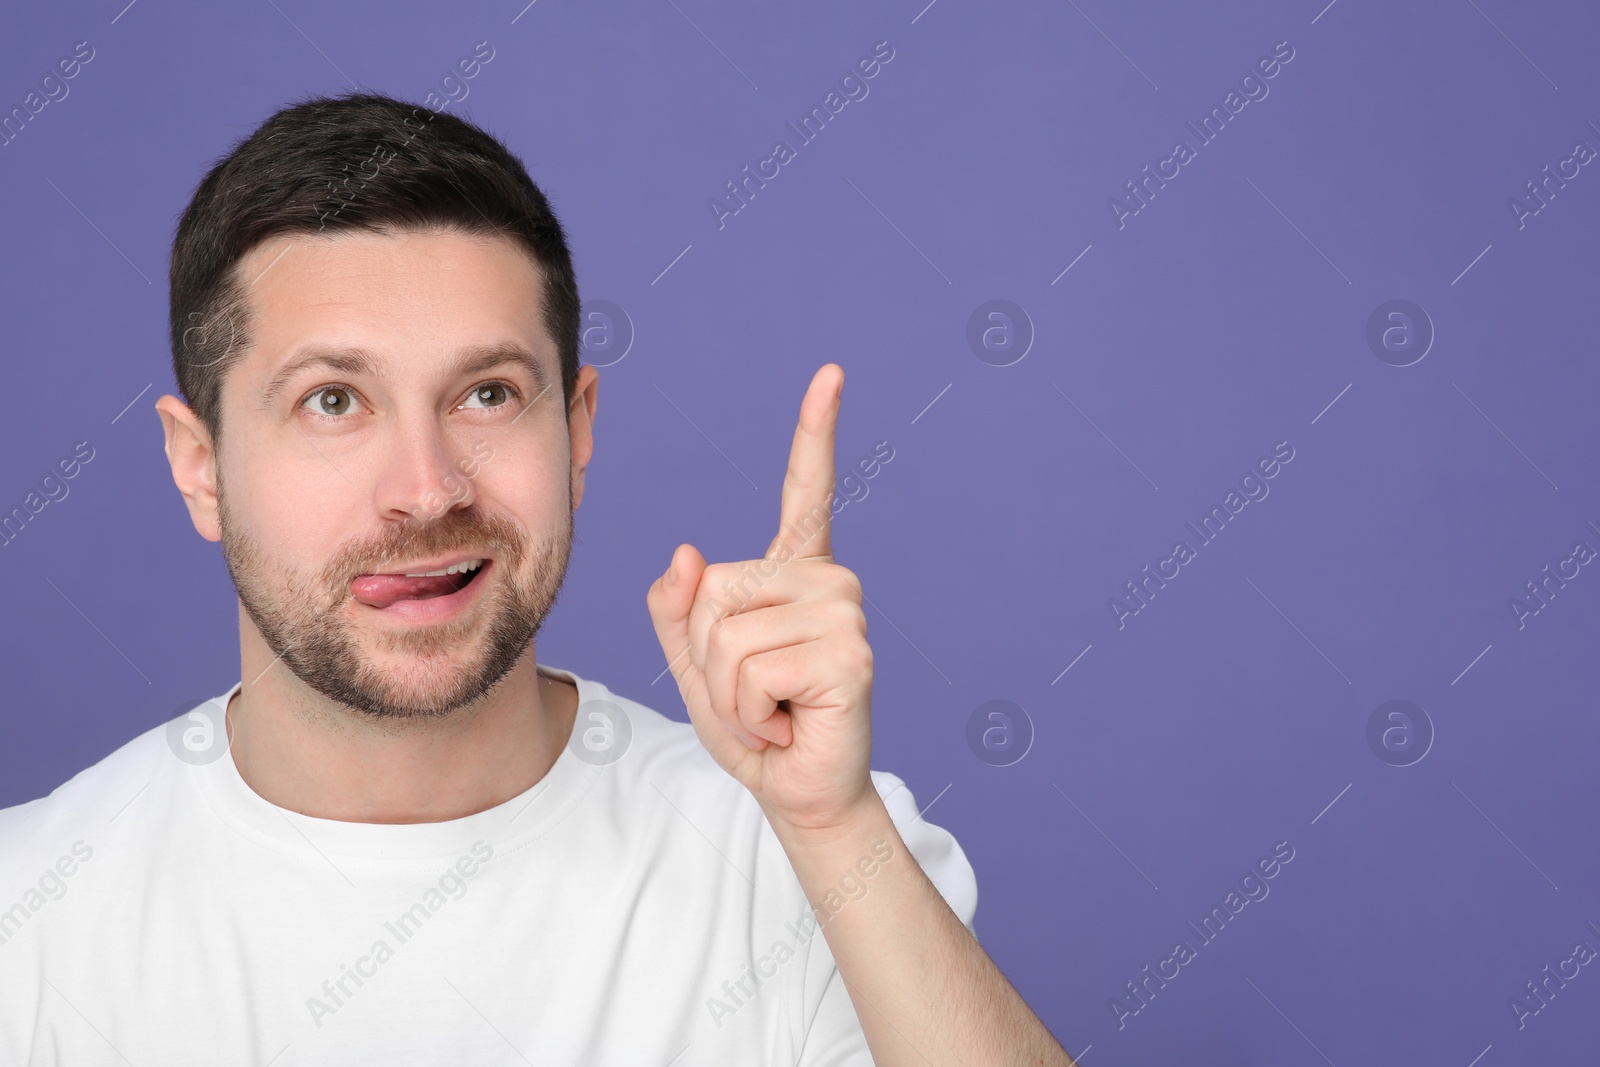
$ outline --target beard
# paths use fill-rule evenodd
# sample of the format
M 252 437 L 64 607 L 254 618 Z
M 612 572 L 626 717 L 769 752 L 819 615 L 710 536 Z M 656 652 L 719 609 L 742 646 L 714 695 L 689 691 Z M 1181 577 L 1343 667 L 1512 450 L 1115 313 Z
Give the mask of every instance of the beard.
M 493 690 L 522 657 L 554 605 L 564 581 L 574 537 L 574 511 L 568 507 L 559 535 L 532 546 L 521 525 L 506 516 L 485 514 L 474 507 L 449 511 L 431 522 L 407 522 L 385 535 L 346 544 L 318 572 L 309 575 L 274 564 L 250 533 L 232 519 L 219 478 L 219 518 L 224 559 L 243 606 L 268 646 L 299 680 L 334 703 L 386 721 L 438 719 L 478 702 Z M 486 553 L 494 563 L 474 580 L 493 584 L 476 592 L 477 601 L 455 618 L 435 624 L 383 630 L 365 640 L 349 610 L 351 580 L 395 561 L 434 557 L 466 550 Z M 406 657 L 402 669 L 377 661 L 362 650 L 368 639 L 387 655 Z

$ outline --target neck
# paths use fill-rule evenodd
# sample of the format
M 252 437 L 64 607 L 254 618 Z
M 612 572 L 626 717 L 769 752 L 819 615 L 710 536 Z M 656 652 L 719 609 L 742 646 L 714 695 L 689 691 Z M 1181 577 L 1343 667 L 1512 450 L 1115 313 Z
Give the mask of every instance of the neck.
M 385 723 L 328 700 L 279 664 L 246 618 L 242 620 L 242 677 L 248 680 L 230 702 L 226 714 L 231 757 L 249 788 L 275 805 L 307 816 L 349 822 L 386 823 L 436 822 L 465 817 L 506 802 L 538 783 L 553 765 L 569 738 L 579 699 L 573 684 L 538 674 L 533 643 L 509 673 L 478 704 L 433 721 Z

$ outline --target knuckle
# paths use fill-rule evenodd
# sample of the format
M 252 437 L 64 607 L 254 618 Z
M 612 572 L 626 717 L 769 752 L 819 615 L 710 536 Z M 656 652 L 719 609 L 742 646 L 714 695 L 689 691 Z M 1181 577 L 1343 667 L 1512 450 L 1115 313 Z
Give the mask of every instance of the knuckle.
M 740 690 L 753 690 L 759 688 L 761 682 L 765 677 L 766 664 L 758 657 L 746 657 L 739 665 L 738 681 Z
M 706 646 L 708 653 L 720 655 L 732 648 L 735 643 L 737 623 L 734 615 L 726 615 L 714 620 L 706 634 Z
M 697 585 L 697 596 L 705 595 L 717 589 L 720 582 L 727 578 L 727 563 L 713 563 L 706 566 L 703 570 Z
M 864 632 L 865 618 L 860 605 L 849 599 L 837 599 L 829 602 L 830 606 L 829 610 L 838 629 L 845 632 L 859 631 Z

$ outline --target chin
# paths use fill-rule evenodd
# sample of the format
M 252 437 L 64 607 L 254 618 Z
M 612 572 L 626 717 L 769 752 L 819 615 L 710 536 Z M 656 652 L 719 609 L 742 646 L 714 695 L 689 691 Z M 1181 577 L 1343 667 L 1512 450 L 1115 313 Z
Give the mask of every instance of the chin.
M 427 659 L 378 657 L 368 663 L 355 680 L 355 692 L 346 691 L 335 698 L 370 714 L 386 718 L 437 718 L 473 703 L 495 686 L 484 684 L 482 663 L 464 663 L 460 657 L 441 656 Z

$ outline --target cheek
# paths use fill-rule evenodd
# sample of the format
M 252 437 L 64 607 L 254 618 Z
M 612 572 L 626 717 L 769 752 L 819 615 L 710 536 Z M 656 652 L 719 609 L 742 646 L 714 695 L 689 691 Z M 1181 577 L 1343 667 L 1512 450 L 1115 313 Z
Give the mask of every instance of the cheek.
M 222 483 L 231 537 L 248 536 L 260 565 L 274 571 L 288 570 L 311 576 L 326 565 L 331 554 L 355 531 L 370 523 L 371 492 L 357 488 L 363 484 L 359 472 L 348 471 L 349 482 L 320 458 L 317 466 L 257 453 L 238 462 L 229 461 L 223 472 Z
M 488 459 L 476 462 L 476 474 L 470 479 L 475 495 L 475 503 L 482 510 L 500 512 L 514 518 L 528 530 L 550 530 L 559 521 L 564 522 L 570 494 L 571 472 L 564 440 L 548 441 L 509 442 L 492 441 L 493 452 Z

